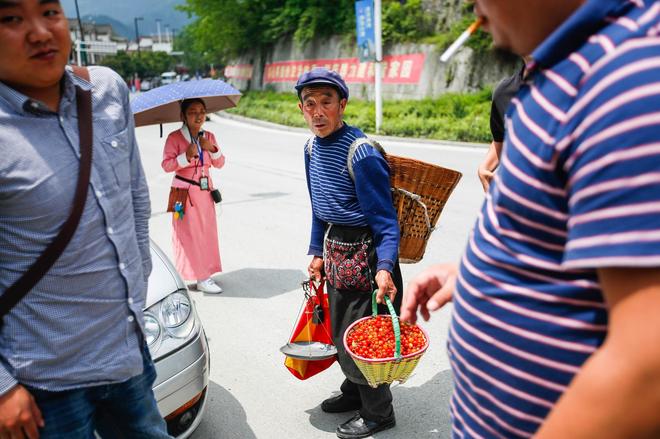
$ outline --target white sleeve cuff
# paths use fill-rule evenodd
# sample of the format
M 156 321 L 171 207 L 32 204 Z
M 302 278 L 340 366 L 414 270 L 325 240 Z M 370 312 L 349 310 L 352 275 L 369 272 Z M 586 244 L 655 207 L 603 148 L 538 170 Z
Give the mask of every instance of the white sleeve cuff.
M 190 164 L 188 160 L 185 152 L 177 156 L 177 163 L 178 163 L 180 167 L 186 167 Z
M 214 160 L 218 159 L 219 158 L 223 155 L 221 150 L 220 148 L 216 146 L 219 149 L 217 150 L 219 151 L 210 153 L 211 158 Z

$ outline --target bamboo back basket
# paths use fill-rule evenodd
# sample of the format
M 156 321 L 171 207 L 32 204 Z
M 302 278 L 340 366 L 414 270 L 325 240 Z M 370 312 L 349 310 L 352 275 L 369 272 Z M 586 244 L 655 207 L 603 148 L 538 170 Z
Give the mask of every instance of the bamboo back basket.
M 460 172 L 413 159 L 387 154 L 385 159 L 389 162 L 394 206 L 397 211 L 398 220 L 400 228 L 400 241 L 399 258 L 402 263 L 414 263 L 420 261 L 424 255 L 429 238 L 449 197 L 462 176 Z

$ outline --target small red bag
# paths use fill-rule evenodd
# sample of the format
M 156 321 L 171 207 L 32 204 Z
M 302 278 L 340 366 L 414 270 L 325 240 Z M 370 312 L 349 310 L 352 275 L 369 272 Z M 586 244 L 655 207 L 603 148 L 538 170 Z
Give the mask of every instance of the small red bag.
M 286 356 L 284 364 L 295 377 L 301 380 L 307 379 L 327 369 L 336 361 L 336 349 L 332 340 L 328 299 L 324 292 L 324 279 L 316 286 L 312 279 L 302 283 L 305 296 L 302 309 L 299 315 L 288 343 L 280 349 Z

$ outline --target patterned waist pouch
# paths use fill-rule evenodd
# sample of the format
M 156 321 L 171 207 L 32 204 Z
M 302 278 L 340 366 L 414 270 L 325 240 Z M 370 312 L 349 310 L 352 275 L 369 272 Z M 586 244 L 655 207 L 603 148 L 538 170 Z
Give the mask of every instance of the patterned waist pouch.
M 324 269 L 328 283 L 337 290 L 345 290 L 366 292 L 370 293 L 374 290 L 377 259 L 370 227 L 353 227 L 330 224 L 326 231 L 324 242 Z

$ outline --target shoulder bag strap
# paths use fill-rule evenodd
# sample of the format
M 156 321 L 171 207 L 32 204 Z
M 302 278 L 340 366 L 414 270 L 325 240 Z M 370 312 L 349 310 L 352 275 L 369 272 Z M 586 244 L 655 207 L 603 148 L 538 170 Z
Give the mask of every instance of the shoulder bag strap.
M 70 241 L 75 232 L 80 220 L 86 201 L 91 173 L 92 151 L 92 106 L 91 93 L 76 86 L 76 93 L 80 150 L 81 155 L 77 185 L 71 212 L 58 234 L 34 263 L 21 277 L 0 296 L 0 325 L 3 318 L 42 278 L 60 256 Z M 74 68 L 74 73 L 89 81 L 89 74 L 86 68 Z
M 375 140 L 371 139 L 367 137 L 361 137 L 354 140 L 349 147 L 347 158 L 347 169 L 351 179 L 353 181 L 355 180 L 352 161 L 358 147 L 364 144 L 368 144 L 369 145 L 381 153 L 387 161 L 386 153 L 383 147 Z
M 311 136 L 306 142 L 305 146 L 305 150 L 306 152 L 309 156 L 311 159 L 311 157 L 313 146 L 315 136 Z

